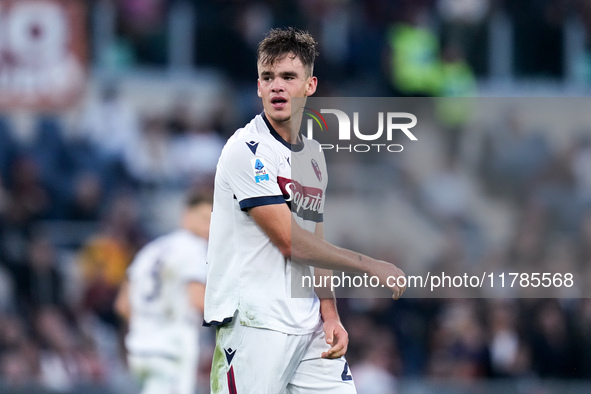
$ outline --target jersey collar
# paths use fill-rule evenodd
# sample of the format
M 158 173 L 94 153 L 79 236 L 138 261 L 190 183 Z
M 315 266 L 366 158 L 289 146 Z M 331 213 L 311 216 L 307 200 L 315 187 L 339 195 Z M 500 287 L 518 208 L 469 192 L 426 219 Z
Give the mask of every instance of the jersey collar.
M 301 141 L 301 135 L 300 138 L 300 142 L 296 144 L 291 144 L 284 140 L 277 132 L 271 124 L 267 118 L 266 115 L 263 110 L 260 115 L 263 119 L 269 130 L 271 135 L 277 140 L 293 152 L 298 152 L 302 150 L 304 146 L 303 141 Z

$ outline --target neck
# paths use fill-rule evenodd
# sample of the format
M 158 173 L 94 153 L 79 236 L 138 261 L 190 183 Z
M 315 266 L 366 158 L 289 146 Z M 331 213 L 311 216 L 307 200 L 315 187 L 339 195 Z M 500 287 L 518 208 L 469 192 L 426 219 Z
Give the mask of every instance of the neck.
M 289 120 L 284 122 L 277 122 L 265 114 L 267 119 L 276 132 L 289 144 L 297 144 L 300 126 L 301 126 L 302 118 L 301 114 L 298 114 L 298 116 L 293 117 Z
M 279 122 L 277 122 L 271 119 L 267 116 L 267 118 L 274 129 L 285 141 L 291 144 L 295 142 L 293 136 L 292 138 L 291 125 L 291 121 Z

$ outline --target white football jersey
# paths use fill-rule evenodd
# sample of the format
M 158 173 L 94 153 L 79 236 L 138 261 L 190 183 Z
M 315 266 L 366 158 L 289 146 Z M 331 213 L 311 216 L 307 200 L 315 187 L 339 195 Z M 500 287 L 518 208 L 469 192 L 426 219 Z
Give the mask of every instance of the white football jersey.
M 200 315 L 190 303 L 186 284 L 193 281 L 205 283 L 207 272 L 205 261 L 207 246 L 207 241 L 186 230 L 182 229 L 155 239 L 140 250 L 128 269 L 129 291 L 131 314 L 129 325 L 129 332 L 126 338 L 126 345 L 130 354 L 143 355 L 160 355 L 166 357 L 176 357 L 182 352 L 197 347 L 197 329 L 200 324 Z
M 238 130 L 226 143 L 217 166 L 208 255 L 208 282 L 205 299 L 205 324 L 217 325 L 230 322 L 236 311 L 240 312 L 242 325 L 270 329 L 290 334 L 304 334 L 313 332 L 319 321 L 319 302 L 312 288 L 305 290 L 307 297 L 292 298 L 291 287 L 292 279 L 311 274 L 312 268 L 291 262 L 280 251 L 249 215 L 248 209 L 257 206 L 289 203 L 297 223 L 306 230 L 313 232 L 317 223 L 323 221 L 324 197 L 327 183 L 325 159 L 316 141 L 304 138 L 301 144 L 291 145 L 281 138 L 268 121 L 263 113 L 257 116 L 243 128 Z

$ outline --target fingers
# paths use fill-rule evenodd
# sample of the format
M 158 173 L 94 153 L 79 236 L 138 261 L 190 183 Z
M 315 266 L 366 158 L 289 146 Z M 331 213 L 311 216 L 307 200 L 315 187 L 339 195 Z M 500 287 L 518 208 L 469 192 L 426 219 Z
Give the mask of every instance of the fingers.
M 342 357 L 346 353 L 348 346 L 348 334 L 344 328 L 340 325 L 333 326 L 327 325 L 329 326 L 325 326 L 325 333 L 326 337 L 325 340 L 327 344 L 331 345 L 331 348 L 325 352 L 324 351 L 321 355 L 322 358 L 334 359 Z
M 339 341 L 337 340 L 335 344 L 327 351 L 322 353 L 321 357 L 324 358 L 332 359 L 339 358 L 345 354 L 347 349 L 347 345 L 346 345 L 345 341 Z
M 393 298 L 396 300 L 400 298 L 406 289 L 406 287 L 403 288 L 397 287 L 397 291 L 394 293 Z
M 391 288 L 391 289 L 393 293 L 392 297 L 394 300 L 398 300 L 402 295 L 406 289 L 406 281 L 403 281 L 404 286 L 402 287 L 398 286 L 399 283 L 401 283 L 400 278 L 405 276 L 404 272 L 398 268 L 396 268 L 397 274 L 396 273 L 397 282 L 396 280 L 396 285 Z
M 370 268 L 369 273 L 374 276 L 378 277 L 382 286 L 386 286 L 393 292 L 392 297 L 395 301 L 400 298 L 406 289 L 406 280 L 404 272 L 393 264 L 381 260 L 379 261 L 375 261 L 375 264 Z
M 398 300 L 402 294 L 402 290 L 398 287 L 393 287 L 391 289 L 393 293 L 392 297 L 394 300 Z

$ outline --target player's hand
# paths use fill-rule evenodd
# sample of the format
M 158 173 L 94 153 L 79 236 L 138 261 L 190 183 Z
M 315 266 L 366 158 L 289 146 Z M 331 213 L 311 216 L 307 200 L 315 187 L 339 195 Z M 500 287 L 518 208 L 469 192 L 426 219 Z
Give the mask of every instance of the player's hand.
M 333 319 L 334 320 L 325 321 L 323 327 L 327 344 L 331 345 L 331 348 L 327 351 L 322 353 L 321 357 L 323 358 L 334 359 L 342 357 L 347 351 L 349 339 L 347 332 L 339 320 Z
M 368 274 L 378 277 L 381 285 L 389 288 L 393 293 L 392 298 L 396 300 L 401 297 L 401 296 L 406 289 L 406 280 L 400 280 L 397 278 L 406 277 L 403 271 L 393 264 L 383 261 L 377 261 L 377 259 L 370 269 Z M 401 288 L 398 284 L 405 284 Z

